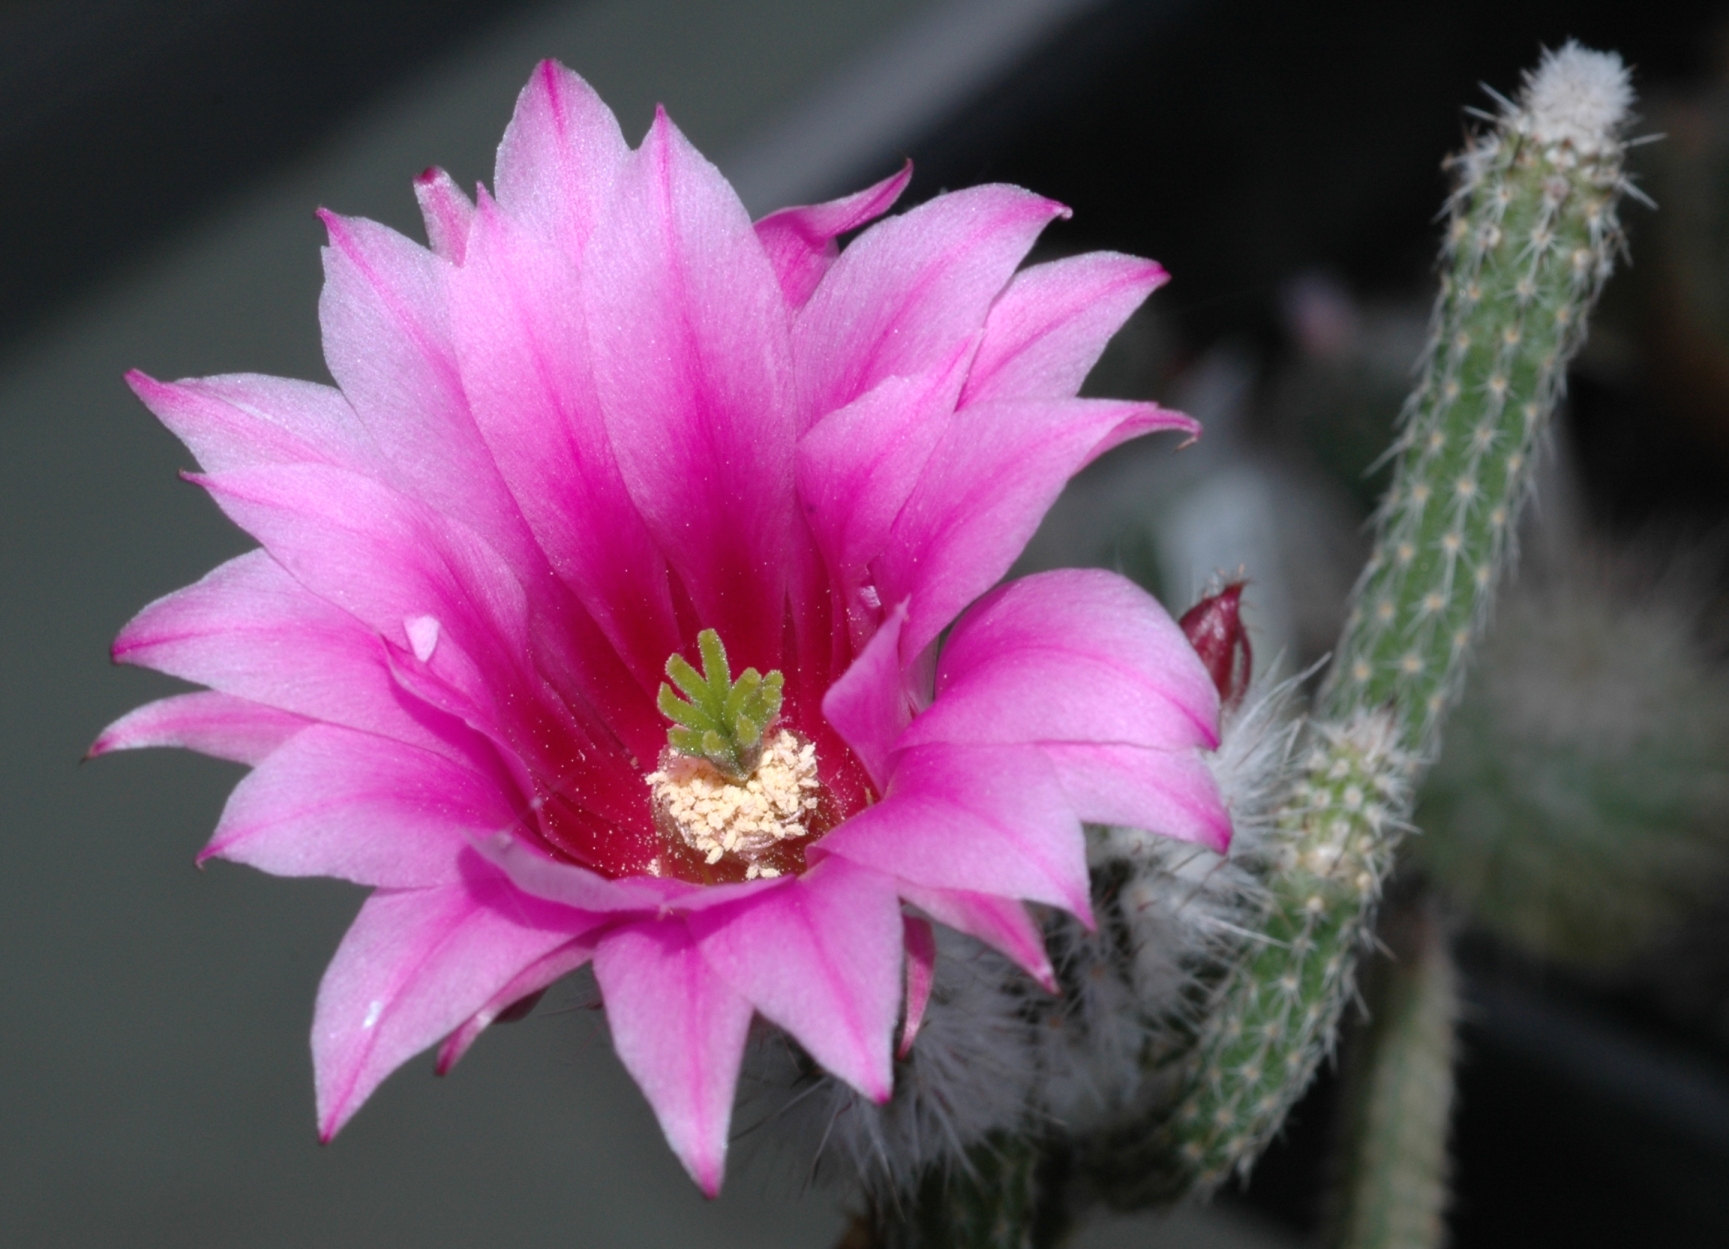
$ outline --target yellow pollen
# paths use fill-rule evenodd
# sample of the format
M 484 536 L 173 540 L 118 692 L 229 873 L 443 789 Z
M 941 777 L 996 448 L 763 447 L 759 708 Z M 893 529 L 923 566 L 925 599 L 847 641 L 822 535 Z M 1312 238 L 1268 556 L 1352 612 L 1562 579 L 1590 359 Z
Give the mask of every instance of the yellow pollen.
M 782 729 L 764 750 L 756 771 L 742 784 L 729 781 L 705 759 L 672 752 L 661 769 L 646 776 L 656 804 L 686 844 L 713 865 L 730 853 L 746 861 L 746 879 L 776 877 L 780 871 L 755 861 L 779 843 L 808 835 L 805 820 L 820 804 L 814 744 L 802 744 L 793 733 Z

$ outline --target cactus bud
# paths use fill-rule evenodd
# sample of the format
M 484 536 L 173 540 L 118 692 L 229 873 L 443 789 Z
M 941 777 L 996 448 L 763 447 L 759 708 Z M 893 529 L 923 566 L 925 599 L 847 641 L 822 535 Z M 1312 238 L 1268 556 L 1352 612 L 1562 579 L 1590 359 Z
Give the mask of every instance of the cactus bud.
M 1181 617 L 1179 626 L 1200 657 L 1219 693 L 1223 710 L 1229 714 L 1239 707 L 1249 686 L 1252 669 L 1252 654 L 1248 634 L 1241 618 L 1241 598 L 1245 583 L 1238 580 L 1227 585 L 1221 591 L 1204 596 Z

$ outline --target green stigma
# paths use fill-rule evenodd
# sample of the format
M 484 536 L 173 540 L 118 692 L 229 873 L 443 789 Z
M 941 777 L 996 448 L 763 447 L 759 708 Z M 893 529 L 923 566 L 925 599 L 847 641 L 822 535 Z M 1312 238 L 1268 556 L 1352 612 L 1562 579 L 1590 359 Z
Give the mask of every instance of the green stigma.
M 783 673 L 773 670 L 765 677 L 749 667 L 734 682 L 719 634 L 708 628 L 697 635 L 704 671 L 700 673 L 676 652 L 667 661 L 665 672 L 684 697 L 667 684 L 660 685 L 657 703 L 662 713 L 675 722 L 668 735 L 670 747 L 683 755 L 707 759 L 727 779 L 742 782 L 753 774 L 762 756 L 764 734 L 781 710 Z

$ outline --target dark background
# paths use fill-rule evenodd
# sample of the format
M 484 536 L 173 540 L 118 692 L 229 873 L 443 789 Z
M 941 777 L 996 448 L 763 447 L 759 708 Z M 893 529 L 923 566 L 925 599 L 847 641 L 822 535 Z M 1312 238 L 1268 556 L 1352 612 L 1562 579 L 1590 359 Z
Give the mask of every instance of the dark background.
M 126 399 L 118 374 L 134 364 L 161 375 L 246 369 L 322 377 L 316 354 L 316 203 L 410 225 L 409 176 L 433 159 L 478 178 L 534 57 L 554 53 L 595 82 L 637 133 L 657 96 L 721 164 L 930 5 L 660 4 L 90 0 L 0 6 L 0 239 L 0 474 L 7 815 L 1 855 L 0 1204 L 19 1244 L 664 1243 L 825 1243 L 838 1225 L 831 1203 L 769 1165 L 739 1174 L 715 1207 L 691 1196 L 586 1012 L 554 1006 L 508 1036 L 488 1039 L 444 1087 L 400 1075 L 329 1151 L 313 1147 L 304 1028 L 318 974 L 356 899 L 348 888 L 189 866 L 235 772 L 211 761 L 165 755 L 72 764 L 104 722 L 167 684 L 105 667 L 105 642 L 132 611 L 243 545 L 172 473 L 185 456 Z M 1157 256 L 1177 277 L 1158 302 L 1174 373 L 1224 340 L 1245 343 L 1273 372 L 1292 351 L 1279 296 L 1296 275 L 1324 270 L 1364 299 L 1426 298 L 1443 173 L 1486 83 L 1510 92 L 1541 49 L 1571 37 L 1625 54 L 1645 98 L 1701 90 L 1723 70 L 1724 5 L 1438 0 L 1393 4 L 1083 3 L 964 96 L 858 156 L 851 183 L 915 158 L 914 197 L 989 179 L 1023 183 L 1076 209 L 1050 236 L 1056 250 L 1104 247 Z M 1475 948 L 1458 1126 L 1457 1245 L 1729 1244 L 1729 1124 L 1710 1117 L 1729 1075 L 1729 1045 L 1687 1012 Z M 1580 379 L 1562 437 L 1577 451 L 1593 512 L 1610 528 L 1722 526 L 1729 474 L 1723 447 L 1638 379 Z M 1325 1082 L 1238 1201 L 1296 1236 L 1314 1230 L 1329 1109 Z M 1686 1077 L 1652 1093 L 1639 1076 L 1657 1068 Z M 1248 437 L 1277 448 L 1290 432 L 1263 422 Z M 1635 260 L 1651 216 L 1628 210 Z M 1215 1233 L 1171 1224 L 1147 1237 Z

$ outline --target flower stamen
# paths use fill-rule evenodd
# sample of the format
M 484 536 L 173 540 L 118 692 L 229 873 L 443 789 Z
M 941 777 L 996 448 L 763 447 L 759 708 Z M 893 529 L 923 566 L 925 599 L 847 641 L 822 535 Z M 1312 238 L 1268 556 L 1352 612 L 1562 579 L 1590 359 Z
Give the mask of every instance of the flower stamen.
M 781 869 L 762 860 L 784 842 L 806 837 L 811 833 L 810 823 L 822 800 L 814 745 L 802 742 L 793 732 L 783 729 L 762 749 L 756 771 L 742 782 L 729 779 L 707 758 L 669 750 L 660 769 L 648 775 L 656 809 L 680 840 L 713 867 L 729 854 L 745 861 L 745 880 L 779 877 Z

